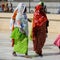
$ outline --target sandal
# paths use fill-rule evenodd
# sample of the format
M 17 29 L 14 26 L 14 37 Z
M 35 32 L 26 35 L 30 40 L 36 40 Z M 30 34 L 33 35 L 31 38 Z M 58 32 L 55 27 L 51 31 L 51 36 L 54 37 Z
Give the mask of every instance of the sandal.
M 15 56 L 17 56 L 16 52 L 11 53 Z

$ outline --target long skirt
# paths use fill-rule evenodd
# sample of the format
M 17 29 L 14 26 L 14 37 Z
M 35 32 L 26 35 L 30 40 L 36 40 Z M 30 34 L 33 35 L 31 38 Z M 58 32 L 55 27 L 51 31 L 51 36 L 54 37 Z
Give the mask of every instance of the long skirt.
M 37 27 L 33 28 L 32 33 L 32 37 L 33 41 L 34 51 L 38 54 L 42 54 L 42 49 L 46 40 L 46 24 L 44 22 L 44 25 L 40 26 L 42 27 L 36 26 Z
M 14 51 L 21 54 L 25 54 L 27 52 L 28 48 L 28 37 L 22 33 L 20 31 L 18 27 L 15 27 L 11 35 L 11 38 L 14 39 Z

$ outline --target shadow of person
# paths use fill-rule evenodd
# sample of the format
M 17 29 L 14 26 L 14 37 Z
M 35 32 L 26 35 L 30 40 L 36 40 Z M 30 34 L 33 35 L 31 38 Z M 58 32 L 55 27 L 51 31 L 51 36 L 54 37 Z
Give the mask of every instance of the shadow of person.
M 43 56 L 49 56 L 60 55 L 60 53 L 58 52 L 56 53 L 44 53 Z
M 21 57 L 28 58 L 33 59 L 31 58 L 42 57 L 40 56 L 36 54 L 37 55 L 28 55 L 27 57 L 24 55 L 17 55 L 17 57 Z M 60 55 L 60 53 L 56 52 L 58 53 L 44 53 L 43 56 L 51 56 Z
M 37 55 L 26 55 L 28 56 L 24 55 L 17 55 L 17 57 L 22 57 L 31 59 L 34 58 L 38 57 L 42 57 L 44 56 L 40 56 L 36 54 Z

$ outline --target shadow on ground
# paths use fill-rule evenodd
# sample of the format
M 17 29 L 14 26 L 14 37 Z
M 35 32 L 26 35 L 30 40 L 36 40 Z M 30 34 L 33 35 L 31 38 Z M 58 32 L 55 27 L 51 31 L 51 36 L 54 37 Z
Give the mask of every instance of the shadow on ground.
M 58 52 L 56 53 L 44 53 L 43 56 L 40 56 L 36 54 L 37 55 L 27 55 L 29 56 L 21 55 L 17 55 L 17 57 L 20 57 L 31 58 L 29 59 L 39 57 L 50 56 L 55 56 L 56 54 L 56 56 L 60 55 L 60 53 Z

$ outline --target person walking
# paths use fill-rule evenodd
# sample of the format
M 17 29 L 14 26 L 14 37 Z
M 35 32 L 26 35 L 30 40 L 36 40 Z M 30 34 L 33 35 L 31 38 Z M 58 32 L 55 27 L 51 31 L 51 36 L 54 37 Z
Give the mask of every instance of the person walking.
M 39 4 L 35 6 L 35 11 L 33 16 L 32 29 L 32 37 L 34 50 L 39 56 L 43 56 L 42 53 L 42 49 L 46 40 L 46 36 L 47 32 L 45 31 L 47 31 L 46 26 L 46 24 L 48 20 L 45 12 L 44 11 L 43 6 Z
M 15 10 L 14 11 L 11 19 L 10 26 L 12 31 L 11 35 L 12 41 L 12 45 L 14 48 L 13 55 L 16 56 L 18 55 L 15 53 L 25 54 L 27 57 L 28 53 L 28 19 L 26 13 L 27 9 L 25 4 L 23 3 L 19 3 Z

